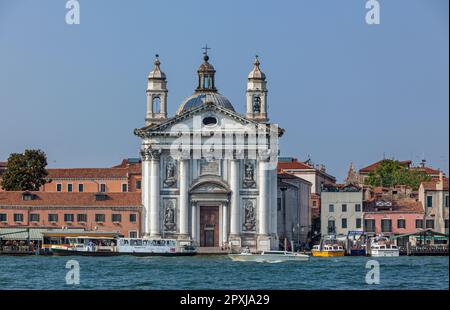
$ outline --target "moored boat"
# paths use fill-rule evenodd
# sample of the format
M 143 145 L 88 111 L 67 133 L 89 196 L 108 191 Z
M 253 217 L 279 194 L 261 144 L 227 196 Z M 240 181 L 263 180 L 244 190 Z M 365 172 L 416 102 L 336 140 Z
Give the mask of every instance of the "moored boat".
M 311 255 L 315 257 L 334 257 L 343 256 L 345 255 L 345 251 L 342 242 L 338 241 L 338 240 L 335 235 L 325 235 L 321 240 L 319 245 L 314 245 L 312 250 L 311 251 Z
M 395 257 L 399 256 L 399 248 L 391 241 L 386 237 L 382 236 L 378 236 L 372 239 L 371 238 L 370 251 L 370 255 L 374 257 Z
M 315 257 L 335 257 L 344 256 L 345 252 L 344 248 L 340 245 L 335 244 L 337 245 L 325 245 L 321 246 L 319 245 L 315 245 L 311 251 L 311 255 Z
M 117 252 L 121 254 L 128 254 L 138 256 L 191 256 L 197 254 L 196 248 L 188 242 L 180 242 L 175 239 L 159 239 L 137 238 L 119 238 L 117 245 Z

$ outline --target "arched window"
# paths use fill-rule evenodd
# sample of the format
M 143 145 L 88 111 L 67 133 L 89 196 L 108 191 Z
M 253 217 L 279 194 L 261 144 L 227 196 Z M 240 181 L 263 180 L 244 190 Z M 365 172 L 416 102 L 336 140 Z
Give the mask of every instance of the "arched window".
M 160 97 L 154 97 L 152 100 L 152 109 L 153 113 L 160 113 L 161 103 Z
M 253 99 L 253 112 L 256 113 L 260 113 L 261 111 L 261 98 L 258 96 L 254 96 Z

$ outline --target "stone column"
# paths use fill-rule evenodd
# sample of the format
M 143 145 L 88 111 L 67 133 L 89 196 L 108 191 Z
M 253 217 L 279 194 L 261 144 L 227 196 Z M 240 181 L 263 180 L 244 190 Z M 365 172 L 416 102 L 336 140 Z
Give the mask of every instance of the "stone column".
M 147 147 L 141 151 L 142 165 L 142 177 L 141 182 L 142 194 L 141 192 L 142 199 L 142 203 L 143 207 L 141 215 L 141 230 L 140 235 L 145 237 L 149 236 L 150 232 L 150 193 L 149 180 L 150 162 L 150 158 Z
M 271 196 L 269 182 L 270 184 L 269 170 L 269 166 L 267 160 L 261 159 L 260 158 L 259 165 L 259 214 L 258 212 L 259 218 L 259 235 L 267 235 L 269 231 L 269 216 L 270 194 Z
M 161 233 L 160 230 L 160 150 L 151 150 L 150 152 L 151 156 L 150 161 L 150 175 L 149 179 L 150 183 L 150 230 L 150 237 L 159 237 Z
M 228 242 L 228 221 L 227 206 L 225 202 L 222 206 L 222 240 L 223 244 Z
M 192 239 L 196 242 L 198 241 L 197 230 L 197 213 L 198 207 L 196 203 L 194 201 L 191 206 L 191 235 Z
M 230 210 L 230 235 L 240 235 L 240 206 L 239 202 L 240 198 L 239 197 L 239 173 L 240 161 L 237 159 L 231 159 L 230 178 L 231 197 Z
M 189 214 L 188 209 L 189 182 L 189 160 L 182 158 L 180 158 L 179 163 L 179 188 L 180 192 L 179 201 L 179 218 L 180 216 L 179 225 L 179 231 L 180 235 L 188 236 L 188 218 Z
M 271 176 L 271 216 L 270 214 L 271 220 L 271 229 L 270 233 L 276 236 L 277 234 L 277 194 L 278 190 L 277 179 L 277 172 L 275 168 L 273 171 L 272 169 L 270 174 Z

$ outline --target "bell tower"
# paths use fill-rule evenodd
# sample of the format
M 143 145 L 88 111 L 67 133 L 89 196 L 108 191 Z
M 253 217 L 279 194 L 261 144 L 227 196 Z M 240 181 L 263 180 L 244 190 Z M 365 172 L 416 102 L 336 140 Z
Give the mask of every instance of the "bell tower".
M 147 106 L 146 121 L 146 125 L 161 123 L 163 121 L 167 118 L 167 97 L 168 93 L 167 86 L 166 75 L 162 72 L 160 68 L 160 64 L 159 55 L 155 55 L 154 67 L 148 76 L 148 81 L 146 93 L 147 95 Z
M 260 62 L 257 54 L 255 57 L 254 66 L 248 77 L 247 89 L 246 94 L 247 94 L 246 117 L 253 120 L 260 122 L 268 122 L 267 107 L 267 96 L 266 77 L 264 73 L 260 70 Z

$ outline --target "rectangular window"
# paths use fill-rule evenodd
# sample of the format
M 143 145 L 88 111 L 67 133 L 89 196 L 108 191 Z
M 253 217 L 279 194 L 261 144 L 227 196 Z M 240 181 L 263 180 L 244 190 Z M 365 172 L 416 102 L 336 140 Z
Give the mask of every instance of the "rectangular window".
M 375 219 L 365 219 L 364 222 L 364 231 L 367 232 L 375 232 Z
M 416 219 L 416 228 L 423 228 L 423 220 L 419 219 Z
M 39 222 L 40 220 L 40 215 L 36 213 L 33 213 L 29 214 L 29 221 L 32 222 Z
M 347 212 L 347 204 L 342 204 L 342 212 Z
M 78 184 L 78 192 L 84 192 L 84 184 Z
M 450 204 L 449 199 L 449 195 L 446 195 L 445 198 L 445 205 L 444 203 L 445 207 L 449 208 L 447 207 L 449 207 L 449 202 Z
M 397 228 L 404 228 L 402 229 L 406 228 L 406 220 L 404 219 L 398 219 L 397 222 Z
M 328 223 L 328 234 L 334 234 L 336 230 L 335 229 L 335 221 L 333 220 L 329 220 Z
M 0 213 L 0 222 L 7 222 L 7 214 L 3 213 Z
M 69 192 L 73 192 L 73 184 L 67 184 L 67 191 Z
M 21 214 L 14 214 L 13 219 L 14 217 L 14 222 L 23 222 L 23 214 L 19 213 Z
M 67 222 L 73 222 L 74 220 L 74 215 L 72 214 L 64 214 L 64 221 Z
M 100 184 L 100 192 L 104 193 L 105 191 L 106 193 L 106 184 Z
M 355 204 L 355 212 L 361 212 L 361 204 Z
M 346 218 L 342 218 L 341 225 L 342 223 L 342 228 L 347 228 L 347 219 Z
M 427 196 L 427 207 L 433 207 L 433 197 L 431 196 Z
M 392 220 L 390 219 L 382 219 L 381 222 L 381 231 L 384 232 L 391 232 L 392 230 Z
M 334 211 L 334 206 L 335 205 L 331 204 L 329 206 L 329 213 L 333 213 Z
M 87 222 L 87 214 L 77 214 L 77 222 Z
M 426 228 L 434 229 L 434 220 L 432 219 L 428 220 L 426 220 Z
M 449 227 L 449 220 L 447 219 L 445 219 L 445 229 L 448 229 Z
M 137 232 L 135 231 L 129 231 L 129 238 L 137 238 Z
M 121 218 L 121 214 L 112 214 L 112 222 L 121 222 L 122 216 Z
M 135 223 L 137 220 L 137 215 L 134 213 L 133 213 L 129 215 L 129 218 L 130 222 Z
M 136 189 L 140 190 L 142 185 L 142 184 L 141 180 L 137 180 L 139 181 L 136 181 Z
M 58 183 L 57 185 L 56 183 L 56 191 L 58 192 L 62 192 L 62 184 Z
M 58 220 L 58 214 L 48 214 L 48 221 L 51 222 L 57 222 Z
M 362 224 L 361 218 L 357 218 L 356 221 L 356 228 L 361 228 L 361 224 Z
M 95 221 L 98 222 L 105 222 L 105 214 L 95 214 Z
M 317 202 L 315 201 L 313 201 L 312 204 L 313 207 L 316 207 L 317 206 Z
M 128 185 L 125 183 L 123 183 L 122 186 L 122 192 L 127 192 L 128 190 Z

